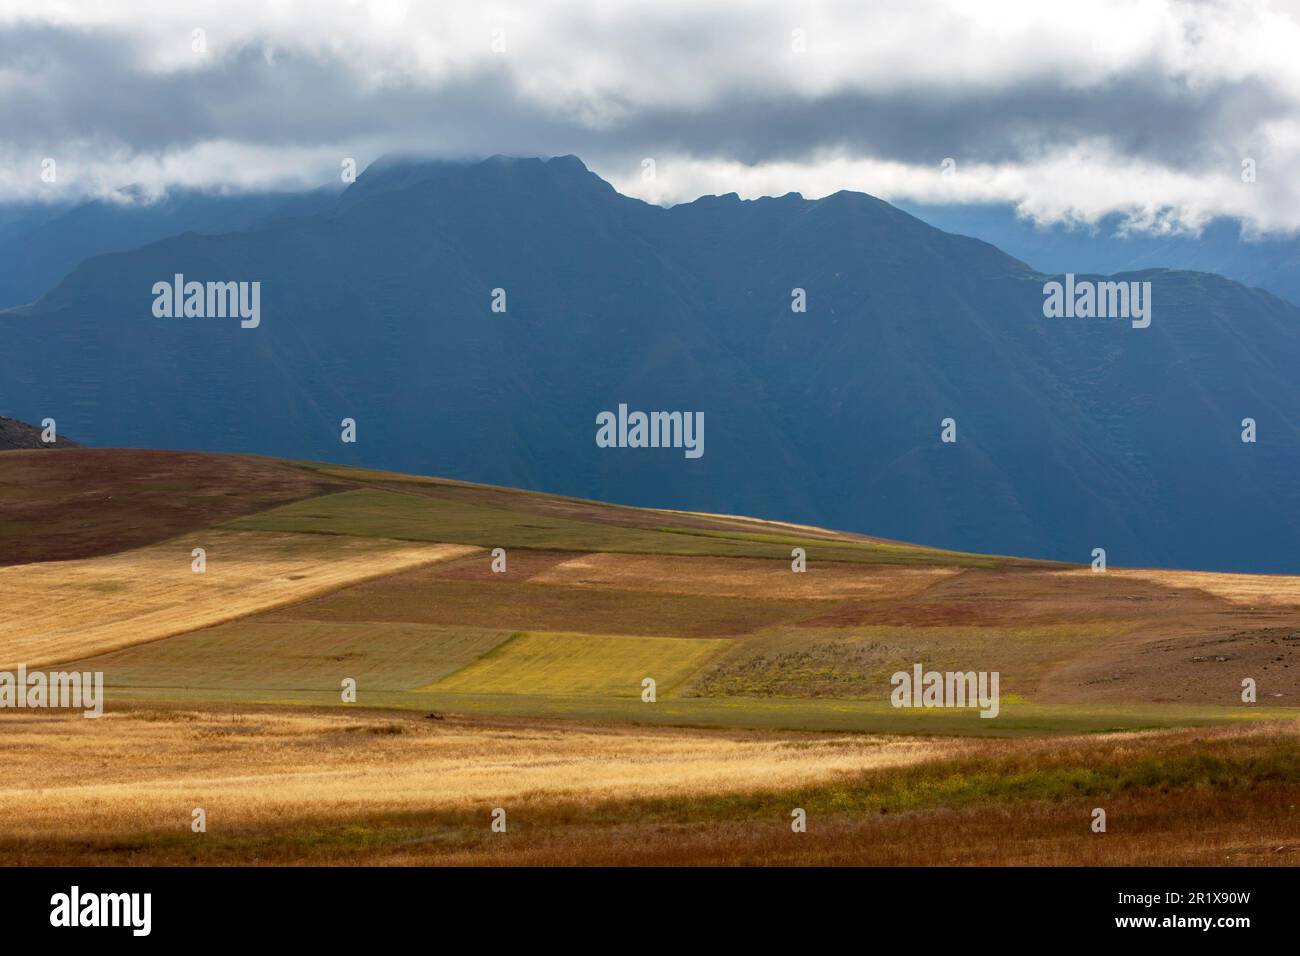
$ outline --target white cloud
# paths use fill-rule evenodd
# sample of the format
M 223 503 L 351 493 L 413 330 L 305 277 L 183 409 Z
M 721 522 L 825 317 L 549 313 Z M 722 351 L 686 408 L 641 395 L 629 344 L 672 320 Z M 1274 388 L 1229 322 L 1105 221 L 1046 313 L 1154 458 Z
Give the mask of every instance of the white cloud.
M 1300 229 L 1300 65 L 1300 11 L 1295 3 L 1102 0 L 1087 6 L 1029 0 L 915 0 L 906 4 L 731 2 L 557 0 L 549 4 L 362 0 L 329 4 L 266 0 L 180 4 L 147 0 L 94 3 L 9 0 L 0 13 L 0 197 L 51 195 L 38 173 L 43 156 L 59 158 L 61 195 L 96 193 L 132 182 L 237 187 L 314 185 L 335 177 L 342 156 L 367 161 L 388 150 L 450 155 L 576 153 L 622 190 L 654 201 L 679 202 L 710 192 L 823 195 L 844 188 L 925 201 L 1009 201 L 1041 220 L 1090 220 L 1121 210 L 1138 225 L 1193 230 L 1213 215 L 1234 215 L 1263 231 Z M 655 156 L 660 177 L 652 184 L 639 179 L 641 157 Z M 1257 162 L 1258 182 L 1240 182 L 1241 158 Z M 939 177 L 943 157 L 957 159 L 957 177 Z M 805 31 L 806 51 L 791 48 L 795 29 Z M 203 29 L 206 50 L 194 51 L 195 29 Z

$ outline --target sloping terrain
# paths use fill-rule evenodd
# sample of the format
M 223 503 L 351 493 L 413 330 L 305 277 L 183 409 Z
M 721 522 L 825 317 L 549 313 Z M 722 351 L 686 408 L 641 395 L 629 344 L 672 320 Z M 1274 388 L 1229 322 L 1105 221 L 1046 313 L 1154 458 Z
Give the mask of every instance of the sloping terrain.
M 904 202 L 899 205 L 933 226 L 952 233 L 977 237 L 1045 272 L 1062 273 L 1069 271 L 1108 274 L 1160 267 L 1215 273 L 1253 287 L 1260 288 L 1300 306 L 1300 241 L 1289 235 L 1251 236 L 1239 220 L 1220 218 L 1208 222 L 1199 233 L 1155 234 L 1132 228 L 1126 215 L 1114 213 L 1091 225 L 1069 223 L 1046 226 L 1018 213 L 1012 204 L 939 205 Z
M 143 190 L 126 188 L 111 197 L 68 205 L 43 203 L 13 210 L 16 219 L 0 232 L 0 310 L 36 300 L 89 256 L 136 248 L 147 243 L 183 233 L 225 233 L 261 224 L 282 216 L 300 214 L 322 208 L 336 191 L 330 188 L 295 194 L 239 193 L 223 194 L 176 188 L 160 199 L 151 198 Z
M 250 457 L 127 450 L 75 449 L 52 456 L 34 452 L 12 452 L 0 457 L 0 566 L 31 562 L 93 557 L 154 543 L 264 508 L 342 488 L 343 484 L 273 460 Z
M 99 558 L 25 564 L 0 569 L 0 593 L 7 595 L 0 612 L 0 669 L 53 664 L 163 638 L 234 619 L 360 581 L 459 556 L 475 549 L 458 545 L 418 545 L 374 539 L 324 540 L 307 536 L 211 531 Z M 196 548 L 204 551 L 205 571 L 196 572 L 192 555 Z
M 360 704 L 399 708 L 712 725 L 988 734 L 1208 722 L 1273 715 L 1300 702 L 1300 581 L 1294 578 L 1089 569 L 946 551 L 743 518 L 633 509 L 429 478 L 271 460 L 160 453 L 70 451 L 56 456 L 25 452 L 0 459 L 0 524 L 10 556 L 36 553 L 41 526 L 13 517 L 46 513 L 66 501 L 108 500 L 104 515 L 140 535 L 139 547 L 52 521 L 64 558 L 0 567 L 0 664 L 71 662 L 81 669 L 102 670 L 117 699 L 339 703 L 343 680 L 354 679 Z M 889 706 L 890 675 L 918 664 L 934 669 L 999 672 L 1003 704 L 997 720 L 980 719 L 975 710 L 899 710 Z M 1245 678 L 1259 685 L 1255 705 L 1240 700 Z M 190 553 L 205 548 L 207 569 L 194 574 Z M 109 494 L 101 483 L 123 473 L 123 492 Z M 657 684 L 657 700 L 641 699 L 647 677 Z M 792 553 L 802 548 L 808 569 L 797 573 Z M 169 514 L 163 501 L 189 501 Z M 43 481 L 26 484 L 38 464 Z M 80 498 L 79 481 L 95 492 Z
M 1149 268 L 1114 278 L 1151 284 L 1152 322 L 1043 318 L 1044 275 L 984 242 L 945 233 L 867 195 L 842 192 L 822 199 L 710 197 L 664 210 L 618 194 L 573 157 L 472 163 L 376 164 L 324 211 L 218 235 L 182 234 L 129 251 L 90 258 L 34 305 L 0 313 L 0 391 L 5 415 L 54 415 L 69 433 L 90 444 L 251 452 L 369 465 L 643 505 L 779 518 L 953 549 L 1081 561 L 1101 546 L 1115 565 L 1300 573 L 1300 422 L 1300 308 L 1212 274 Z M 623 404 L 634 410 L 698 411 L 705 415 L 704 456 L 687 460 L 681 448 L 598 448 L 595 416 Z M 153 317 L 151 288 L 179 273 L 188 280 L 261 282 L 260 325 L 246 330 L 234 319 Z M 339 442 L 344 417 L 357 421 L 357 443 Z M 956 443 L 940 442 L 941 420 L 956 420 Z M 1243 418 L 1257 422 L 1258 442 L 1241 442 Z M 807 312 L 791 311 L 793 289 L 807 292 Z M 493 289 L 504 290 L 506 311 L 492 311 Z
M 23 449 L 38 449 L 42 450 L 78 447 L 76 443 L 60 435 L 56 436 L 55 441 L 47 443 L 41 440 L 42 428 L 9 418 L 0 416 L 0 451 Z
M 0 863 L 852 863 L 1293 864 L 1300 860 L 1296 748 L 1300 695 L 1300 581 L 1290 578 L 1081 568 L 931 549 L 756 519 L 643 510 L 435 479 L 292 462 L 185 454 L 73 451 L 0 455 L 0 540 L 11 555 L 38 553 L 39 523 L 10 521 L 78 498 L 79 481 L 104 498 L 103 514 L 141 541 L 132 547 L 57 521 L 62 559 L 0 566 L 0 670 L 22 664 L 104 673 L 104 715 L 0 708 L 11 773 L 0 787 Z M 1002 676 L 998 717 L 985 720 L 975 707 L 904 710 L 890 706 L 891 673 L 925 669 L 994 670 Z M 1113 832 L 1100 841 L 1087 826 L 1092 807 L 1106 807 Z M 808 813 L 808 833 L 791 833 L 793 808 Z M 1242 677 L 1258 682 L 1258 701 L 1242 702 Z M 509 813 L 508 833 L 489 830 L 496 809 Z M 206 548 L 206 571 L 192 571 L 192 548 Z M 807 571 L 792 570 L 792 549 L 806 549 Z M 206 811 L 206 832 L 189 829 L 195 807 Z M 122 494 L 102 483 L 122 474 Z M 82 523 L 95 527 L 93 496 Z

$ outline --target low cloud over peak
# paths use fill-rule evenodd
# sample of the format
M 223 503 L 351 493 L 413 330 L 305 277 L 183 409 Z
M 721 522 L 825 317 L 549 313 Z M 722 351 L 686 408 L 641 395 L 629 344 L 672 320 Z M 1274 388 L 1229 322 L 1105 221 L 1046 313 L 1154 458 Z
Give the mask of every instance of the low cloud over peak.
M 575 154 L 623 192 L 668 205 L 711 193 L 823 196 L 845 188 L 924 202 L 1011 202 L 1036 220 L 1089 222 L 1118 211 L 1138 230 L 1193 231 L 1215 216 L 1237 216 L 1254 232 L 1300 231 L 1300 186 L 1290 172 L 1300 161 L 1300 13 L 1295 3 L 1097 3 L 1084 16 L 1044 3 L 817 4 L 802 8 L 758 0 L 710 10 L 683 1 L 654 4 L 418 4 L 397 0 L 302 5 L 281 0 L 192 6 L 143 2 L 56 5 L 16 0 L 0 16 L 0 198 L 70 198 L 107 192 L 125 185 L 248 188 L 304 187 L 338 179 L 345 158 L 363 166 L 385 152 L 447 157 Z

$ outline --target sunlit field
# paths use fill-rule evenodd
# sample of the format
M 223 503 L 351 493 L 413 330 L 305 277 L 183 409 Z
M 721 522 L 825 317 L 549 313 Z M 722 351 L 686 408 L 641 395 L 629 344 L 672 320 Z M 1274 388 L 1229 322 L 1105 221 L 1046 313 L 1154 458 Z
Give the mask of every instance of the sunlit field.
M 0 537 L 0 662 L 104 673 L 105 715 L 0 709 L 0 737 L 10 772 L 0 790 L 0 861 L 9 863 L 932 864 L 1294 864 L 1299 858 L 1300 613 L 1289 578 L 1119 570 L 1103 573 L 1006 557 L 957 554 L 819 529 L 733 517 L 634 509 L 435 479 L 266 460 L 186 456 L 184 466 L 221 493 L 168 511 L 159 455 L 122 452 L 108 472 L 131 493 L 102 499 L 105 523 L 133 530 L 118 546 L 68 525 L 56 560 L 41 560 L 28 525 Z M 1001 677 L 998 716 L 986 720 L 977 707 L 897 708 L 891 699 L 891 675 L 917 666 L 951 671 L 996 670 Z M 46 485 L 24 485 L 23 512 L 36 514 L 40 488 L 68 500 L 77 481 L 42 461 Z M 0 481 L 33 465 L 16 451 L 0 458 Z M 243 485 L 270 482 L 277 493 L 240 503 Z M 1105 834 L 1089 828 L 1096 808 L 1108 814 Z M 50 455 L 75 471 L 81 451 Z M 193 548 L 206 550 L 204 573 L 193 571 Z M 491 830 L 493 810 L 505 811 L 505 832 Z
M 213 530 L 114 555 L 88 559 L 0 567 L 0 649 L 0 666 L 31 665 L 66 661 L 84 655 L 155 640 L 289 603 L 366 579 L 465 554 L 474 549 L 455 545 L 418 545 L 374 539 L 325 540 L 311 536 Z M 194 571 L 193 549 L 203 549 L 207 565 L 202 574 Z
M 5 732 L 13 773 L 0 792 L 0 858 L 10 863 L 583 863 L 1153 864 L 1186 863 L 1293 865 L 1300 861 L 1300 741 L 1291 722 L 1246 728 L 1014 740 L 637 729 L 546 721 L 428 719 L 418 715 L 255 707 L 202 709 L 130 707 L 91 722 L 69 716 L 6 717 Z M 1089 825 L 1094 807 L 1108 811 L 1108 832 L 1093 834 Z M 505 809 L 505 833 L 490 830 L 493 810 Z M 794 809 L 806 811 L 807 832 L 791 830 Z M 205 810 L 206 832 L 191 829 L 195 808 Z

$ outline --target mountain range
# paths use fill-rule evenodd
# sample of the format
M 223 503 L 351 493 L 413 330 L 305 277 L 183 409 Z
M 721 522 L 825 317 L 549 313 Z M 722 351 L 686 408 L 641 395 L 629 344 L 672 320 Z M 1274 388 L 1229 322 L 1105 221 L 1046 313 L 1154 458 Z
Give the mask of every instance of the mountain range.
M 1294 304 L 1300 304 L 1300 239 L 1292 236 L 1252 236 L 1239 220 L 1222 217 L 1211 220 L 1196 235 L 1181 233 L 1163 235 L 1135 228 L 1120 214 L 1111 214 L 1092 224 L 1039 224 L 1019 214 L 1013 205 L 993 203 L 957 205 L 910 203 L 899 203 L 901 208 L 945 231 L 976 236 L 1046 272 L 1112 273 L 1158 267 L 1215 273 L 1253 287 L 1262 288 Z
M 942 231 L 881 200 L 849 191 L 810 201 L 796 194 L 746 201 L 731 193 L 663 209 L 625 196 L 569 156 L 472 162 L 379 161 L 343 192 L 282 208 L 259 207 L 226 231 L 190 231 L 84 259 L 38 301 L 0 313 L 0 413 L 35 421 L 50 417 L 85 444 L 253 452 L 426 473 L 640 505 L 747 514 L 824 525 L 948 548 L 1087 562 L 1097 547 L 1116 565 L 1300 572 L 1300 460 L 1299 309 L 1274 295 L 1213 274 L 1147 267 L 1114 278 L 1152 285 L 1152 323 L 1043 317 L 1045 273 L 983 241 Z M 693 460 L 674 448 L 598 448 L 597 415 L 628 409 L 704 413 L 706 453 Z M 252 329 L 231 318 L 165 318 L 154 315 L 155 285 L 184 281 L 260 283 L 260 323 Z M 1256 421 L 1257 442 L 1242 442 L 1244 418 Z M 956 442 L 940 441 L 943 420 L 953 419 Z M 356 442 L 342 442 L 343 419 L 354 420 Z M 796 288 L 804 291 L 806 312 L 792 311 Z
M 254 192 L 222 194 L 190 189 L 176 189 L 156 198 L 135 187 L 120 190 L 111 198 L 71 203 L 23 203 L 0 206 L 0 309 L 30 303 L 55 286 L 82 261 L 91 256 L 130 249 L 184 232 L 225 233 L 262 225 L 280 217 L 323 209 L 339 191 L 325 187 L 300 193 Z

